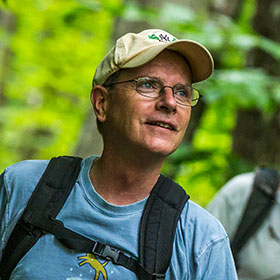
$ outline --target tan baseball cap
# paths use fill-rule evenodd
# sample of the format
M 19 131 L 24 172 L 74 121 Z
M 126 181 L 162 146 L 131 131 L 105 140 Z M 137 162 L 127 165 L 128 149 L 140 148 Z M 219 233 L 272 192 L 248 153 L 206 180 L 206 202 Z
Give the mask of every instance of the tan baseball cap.
M 192 82 L 194 83 L 202 81 L 206 79 L 212 74 L 214 67 L 213 59 L 209 51 L 202 45 L 195 41 L 184 39 L 177 39 L 172 35 L 165 31 L 157 29 L 148 29 L 136 34 L 137 33 L 128 33 L 118 39 L 115 46 L 110 50 L 98 66 L 93 79 L 93 85 L 103 85 L 112 74 L 123 68 L 134 68 L 145 64 L 153 59 L 161 52 L 166 49 L 175 51 L 183 55 L 187 60 L 191 68 L 192 78 Z

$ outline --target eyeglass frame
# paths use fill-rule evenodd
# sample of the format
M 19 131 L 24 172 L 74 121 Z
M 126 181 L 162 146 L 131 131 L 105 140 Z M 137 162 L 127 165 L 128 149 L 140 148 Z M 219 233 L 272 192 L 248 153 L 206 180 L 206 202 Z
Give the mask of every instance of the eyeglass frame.
M 178 84 L 172 87 L 173 86 L 165 86 L 161 80 L 155 78 L 145 77 L 141 77 L 133 79 L 124 81 L 115 82 L 103 85 L 104 87 L 108 87 L 113 86 L 119 84 L 134 82 L 135 82 L 135 90 L 136 90 L 138 94 L 147 98 L 153 98 L 155 99 L 161 96 L 162 93 L 165 88 L 169 88 L 172 90 L 173 96 L 175 99 L 177 104 L 188 107 L 192 107 L 196 106 L 199 100 L 199 99 L 203 97 L 198 90 L 194 88 L 190 85 L 183 85 L 190 88 L 198 93 L 198 97 L 194 99 L 191 100 L 191 102 L 195 102 L 196 103 L 192 104 L 189 105 L 185 103 L 178 101 L 175 95 L 174 88 L 179 85 Z M 137 82 L 142 79 L 146 79 L 155 80 L 161 84 L 162 86 L 159 91 L 159 95 L 155 97 L 152 97 L 144 94 L 138 91 L 140 89 L 138 88 L 137 87 Z

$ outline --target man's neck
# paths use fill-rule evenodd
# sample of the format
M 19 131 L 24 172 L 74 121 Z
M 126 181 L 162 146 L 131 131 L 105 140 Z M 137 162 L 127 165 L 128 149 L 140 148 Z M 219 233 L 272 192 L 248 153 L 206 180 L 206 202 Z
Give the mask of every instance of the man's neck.
M 125 205 L 137 202 L 143 199 L 149 195 L 153 187 L 157 182 L 163 162 L 163 160 L 155 161 L 145 160 L 144 162 L 133 158 L 130 159 L 126 158 L 112 158 L 104 153 L 99 159 L 95 160 L 90 171 L 90 178 L 93 185 L 98 194 L 104 198 L 107 201 L 113 204 L 120 205 Z

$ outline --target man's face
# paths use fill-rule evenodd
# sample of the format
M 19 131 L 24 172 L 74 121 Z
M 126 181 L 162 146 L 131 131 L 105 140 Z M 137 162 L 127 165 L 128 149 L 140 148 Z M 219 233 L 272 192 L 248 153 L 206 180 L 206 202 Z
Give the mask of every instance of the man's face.
M 141 95 L 135 90 L 135 82 L 115 85 L 109 96 L 106 112 L 106 119 L 104 123 L 104 141 L 105 145 L 120 149 L 124 152 L 143 155 L 147 152 L 163 157 L 165 157 L 175 151 L 182 140 L 189 122 L 191 112 L 191 108 L 177 104 L 172 92 L 171 88 L 165 88 L 165 92 L 157 98 L 148 98 Z M 178 84 L 191 85 L 191 75 L 190 70 L 186 62 L 182 56 L 172 51 L 165 50 L 150 62 L 142 66 L 135 68 L 122 70 L 117 81 L 124 81 L 142 77 L 147 77 L 156 78 L 162 81 L 164 85 L 170 86 L 174 86 Z

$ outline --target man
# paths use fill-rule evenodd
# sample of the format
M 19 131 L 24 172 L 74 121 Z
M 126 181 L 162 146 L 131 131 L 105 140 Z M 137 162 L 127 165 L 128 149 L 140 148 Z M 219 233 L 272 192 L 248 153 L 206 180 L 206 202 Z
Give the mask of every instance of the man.
M 279 236 L 280 222 L 279 216 L 280 210 L 280 186 L 279 186 L 276 194 L 275 201 L 268 215 L 258 228 L 256 232 L 248 241 L 240 251 L 238 258 L 238 278 L 244 280 L 268 279 L 272 280 L 276 279 L 280 279 L 279 259 L 280 251 L 280 234 Z M 228 233 L 231 240 L 233 239 L 253 188 L 254 173 L 245 173 L 234 177 L 228 182 L 221 189 L 206 208 L 220 220 Z
M 101 157 L 90 157 L 83 160 L 81 170 L 75 186 L 58 216 L 65 226 L 92 239 L 108 244 L 120 249 L 136 259 L 138 258 L 138 234 L 140 219 L 148 196 L 159 178 L 160 171 L 166 157 L 177 149 L 183 137 L 189 122 L 192 107 L 198 102 L 199 92 L 192 88 L 192 83 L 201 81 L 212 75 L 213 63 L 210 53 L 200 44 L 187 40 L 178 40 L 170 34 L 161 30 L 146 30 L 138 34 L 128 33 L 119 39 L 97 68 L 93 81 L 91 100 L 104 143 L 104 148 Z M 190 200 L 184 207 L 177 226 L 170 265 L 164 279 L 236 279 L 236 274 L 227 236 L 219 222 L 212 216 Z M 136 275 L 131 271 L 90 254 L 81 254 L 66 249 L 50 234 L 45 234 L 29 251 L 14 270 L 11 279 L 39 279 L 65 279 L 136 279 Z M 27 201 L 46 166 L 47 161 L 24 161 L 6 169 L 2 176 L 1 199 L 1 246 L 4 247 L 12 228 L 22 212 Z

